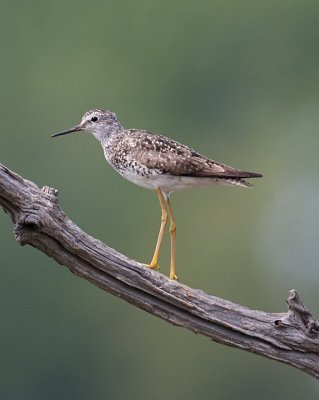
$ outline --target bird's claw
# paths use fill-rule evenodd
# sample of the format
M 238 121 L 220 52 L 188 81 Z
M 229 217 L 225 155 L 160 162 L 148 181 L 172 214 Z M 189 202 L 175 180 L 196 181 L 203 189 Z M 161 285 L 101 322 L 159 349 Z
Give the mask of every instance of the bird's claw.
M 175 273 L 171 273 L 170 275 L 170 279 L 178 281 L 178 278 L 176 274 Z
M 145 266 L 153 270 L 156 269 L 160 270 L 160 265 L 156 262 L 157 263 L 145 264 L 144 264 Z

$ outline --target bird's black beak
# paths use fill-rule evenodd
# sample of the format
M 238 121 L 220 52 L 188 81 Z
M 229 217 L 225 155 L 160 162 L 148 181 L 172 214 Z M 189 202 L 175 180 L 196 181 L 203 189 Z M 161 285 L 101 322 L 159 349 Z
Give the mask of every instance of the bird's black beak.
M 84 129 L 80 126 L 82 125 L 78 125 L 70 129 L 56 133 L 52 135 L 51 134 L 51 138 L 59 136 L 64 135 L 75 132 L 81 131 Z

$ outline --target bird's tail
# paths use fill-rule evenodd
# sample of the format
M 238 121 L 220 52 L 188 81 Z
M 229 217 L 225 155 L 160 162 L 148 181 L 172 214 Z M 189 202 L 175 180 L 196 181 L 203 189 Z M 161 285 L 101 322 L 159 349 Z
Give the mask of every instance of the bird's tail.
M 254 185 L 242 178 L 258 178 L 262 177 L 262 175 L 258 173 L 252 172 L 243 171 L 239 171 L 238 177 L 235 177 L 225 178 L 225 183 L 226 185 L 237 186 L 246 188 L 250 188 L 254 187 Z
M 236 186 L 246 188 L 251 188 L 255 186 L 249 182 L 246 181 L 246 180 L 239 178 L 225 178 L 222 180 L 224 185 L 231 186 Z

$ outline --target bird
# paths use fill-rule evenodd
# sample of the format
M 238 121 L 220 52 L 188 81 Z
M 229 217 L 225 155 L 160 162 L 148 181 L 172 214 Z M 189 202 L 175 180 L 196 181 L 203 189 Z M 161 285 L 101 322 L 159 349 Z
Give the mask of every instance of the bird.
M 137 185 L 157 192 L 161 210 L 161 222 L 154 253 L 150 263 L 145 265 L 152 269 L 159 269 L 159 257 L 166 226 L 169 218 L 170 224 L 169 228 L 171 245 L 169 277 L 173 280 L 177 280 L 176 267 L 176 226 L 170 199 L 170 195 L 174 192 L 192 188 L 216 184 L 226 185 L 247 188 L 254 186 L 244 179 L 249 178 L 258 178 L 263 176 L 259 173 L 243 171 L 208 158 L 189 147 L 165 136 L 140 129 L 125 129 L 119 121 L 115 113 L 106 109 L 94 109 L 86 112 L 83 116 L 79 124 L 69 129 L 56 133 L 50 136 L 55 137 L 78 132 L 89 132 L 101 143 L 105 158 L 109 165 L 123 177 Z

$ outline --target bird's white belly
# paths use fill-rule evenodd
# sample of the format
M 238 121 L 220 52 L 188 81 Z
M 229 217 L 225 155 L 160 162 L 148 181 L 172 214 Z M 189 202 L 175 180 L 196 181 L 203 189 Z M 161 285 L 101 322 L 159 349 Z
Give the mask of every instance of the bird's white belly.
M 160 188 L 162 191 L 167 193 L 172 192 L 184 190 L 196 187 L 205 186 L 213 184 L 217 184 L 224 183 L 223 180 L 212 178 L 191 177 L 185 176 L 176 176 L 168 174 L 148 174 L 144 176 L 136 174 L 135 172 L 127 171 L 119 172 L 123 177 L 139 186 L 149 189 L 154 190 Z

